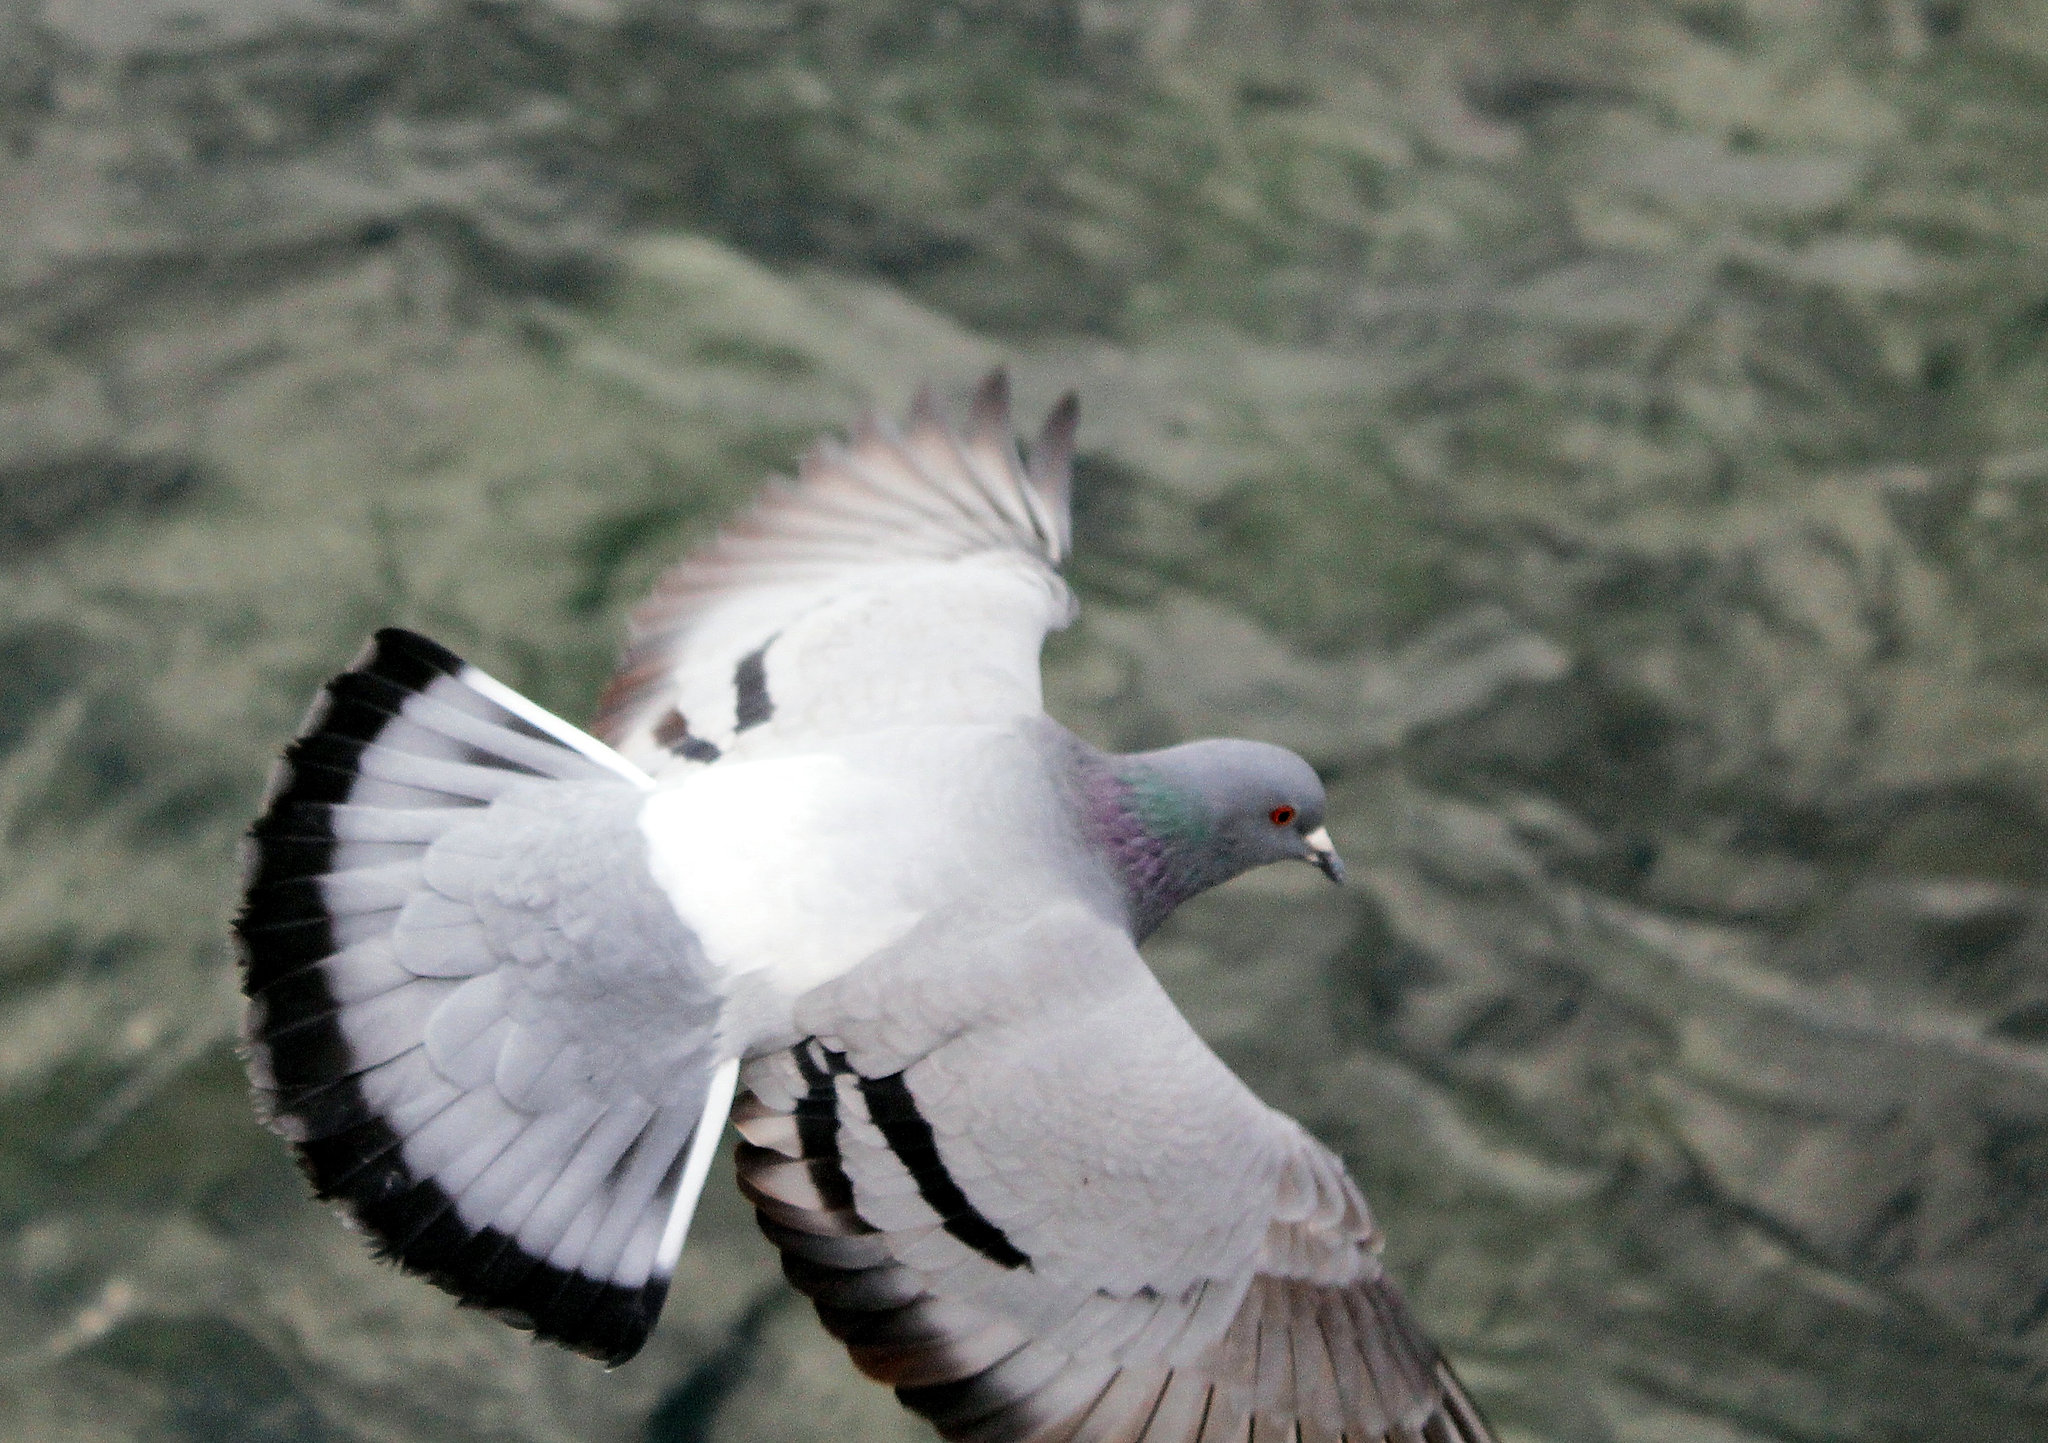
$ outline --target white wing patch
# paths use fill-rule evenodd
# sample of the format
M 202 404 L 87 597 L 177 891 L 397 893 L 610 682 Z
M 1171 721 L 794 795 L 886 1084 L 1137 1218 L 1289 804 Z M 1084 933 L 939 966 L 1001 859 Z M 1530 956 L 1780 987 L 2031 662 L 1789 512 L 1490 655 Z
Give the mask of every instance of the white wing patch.
M 924 911 L 904 890 L 906 871 L 890 845 L 909 831 L 910 800 L 835 756 L 814 755 L 741 761 L 691 771 L 652 794 L 639 813 L 653 878 L 692 926 L 724 995 L 740 999 L 726 1014 L 734 1051 L 765 1036 L 789 1036 L 794 998 L 845 972 L 911 931 Z

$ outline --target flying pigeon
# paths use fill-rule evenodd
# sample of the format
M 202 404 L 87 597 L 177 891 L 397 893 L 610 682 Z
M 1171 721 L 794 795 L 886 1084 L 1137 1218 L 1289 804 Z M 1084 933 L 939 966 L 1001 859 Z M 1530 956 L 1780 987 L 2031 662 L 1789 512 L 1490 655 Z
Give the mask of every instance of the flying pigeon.
M 316 699 L 252 829 L 240 940 L 249 1066 L 267 1121 L 292 1143 L 319 1196 L 335 1201 L 403 1267 L 537 1335 L 617 1365 L 637 1353 L 657 1318 L 725 1121 L 738 1129 L 738 1180 L 788 1273 L 856 1363 L 951 1439 L 1182 1443 L 1491 1443 L 1493 1435 L 1383 1269 L 1380 1232 L 1339 1158 L 1249 1090 L 1194 1033 L 1141 959 L 1137 945 L 1183 901 L 1252 867 L 1298 859 L 1342 881 L 1317 774 L 1293 753 L 1251 740 L 1207 740 L 1129 756 L 1098 751 L 1043 713 L 1038 651 L 1076 609 L 1063 580 L 1077 402 L 1056 405 L 1023 463 L 1000 372 L 983 381 L 960 428 L 925 391 L 902 427 L 874 417 L 807 454 L 794 481 L 771 483 L 743 517 L 668 573 L 632 618 L 629 650 L 589 736 L 422 636 L 386 629 Z

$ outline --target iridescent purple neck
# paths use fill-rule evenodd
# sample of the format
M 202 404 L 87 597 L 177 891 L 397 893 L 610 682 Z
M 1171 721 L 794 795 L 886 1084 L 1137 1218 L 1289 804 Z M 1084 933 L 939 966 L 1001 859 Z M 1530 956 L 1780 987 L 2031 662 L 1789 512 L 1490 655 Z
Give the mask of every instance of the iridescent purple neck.
M 1083 778 L 1083 802 L 1090 837 L 1121 884 L 1134 937 L 1143 941 L 1182 903 L 1230 875 L 1217 864 L 1210 820 L 1198 802 L 1140 758 L 1108 756 L 1086 769 Z

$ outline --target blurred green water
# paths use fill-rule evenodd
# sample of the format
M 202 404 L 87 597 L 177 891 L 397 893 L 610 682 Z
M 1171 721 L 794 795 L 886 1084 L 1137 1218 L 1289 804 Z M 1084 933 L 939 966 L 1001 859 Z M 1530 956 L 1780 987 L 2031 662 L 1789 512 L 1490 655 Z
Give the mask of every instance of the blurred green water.
M 362 4 L 15 0 L 0 24 L 0 940 L 0 1438 L 629 1439 L 918 1436 L 796 1305 L 719 1178 L 650 1351 L 616 1375 L 536 1347 L 380 1266 L 311 1201 L 244 1103 L 225 938 L 237 836 L 307 696 L 375 624 L 420 626 L 569 717 L 587 716 L 627 606 L 660 566 L 824 427 L 1006 360 L 1029 406 L 1082 389 L 1080 624 L 1049 655 L 1054 710 L 1097 740 L 1132 746 L 1221 731 L 1296 745 L 1331 776 L 1352 891 L 1262 875 L 1188 909 L 1151 955 L 1206 1036 L 1263 1091 L 1345 1152 L 1382 1212 L 1399 1275 L 1511 1438 L 1627 1443 L 2048 1437 L 2048 844 L 2042 823 L 2048 704 L 2048 15 L 2027 2 L 1558 3 Z

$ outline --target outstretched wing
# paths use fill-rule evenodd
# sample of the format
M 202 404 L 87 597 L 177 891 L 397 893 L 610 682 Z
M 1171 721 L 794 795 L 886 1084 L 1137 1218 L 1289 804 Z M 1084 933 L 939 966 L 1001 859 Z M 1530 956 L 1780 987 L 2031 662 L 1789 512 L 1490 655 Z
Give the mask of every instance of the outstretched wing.
M 795 482 L 771 482 L 747 514 L 665 575 L 630 621 L 628 654 L 601 703 L 596 732 L 649 772 L 691 762 L 709 762 L 739 746 L 751 752 L 897 723 L 999 721 L 1042 710 L 1038 656 L 1044 634 L 1072 619 L 1072 600 L 1057 571 L 1069 545 L 1069 472 L 1078 406 L 1071 395 L 1054 408 L 1026 467 L 1012 441 L 1007 380 L 999 371 L 980 384 L 964 434 L 950 426 L 929 390 L 920 393 L 905 429 L 870 416 L 847 442 L 822 441 L 805 456 Z
M 885 956 L 807 1000 L 801 1020 L 815 1035 L 794 1049 L 749 1062 L 734 1119 L 743 1135 L 739 1176 L 790 1276 L 862 1367 L 953 1439 L 998 1443 L 1035 1439 L 1232 1443 L 1271 1438 L 1311 1443 L 1491 1443 L 1493 1436 L 1381 1267 L 1378 1232 L 1340 1161 L 1290 1120 L 1261 1104 L 1187 1026 L 1120 931 L 1071 908 L 976 941 L 972 976 L 908 991 L 909 955 L 964 938 L 913 937 L 900 966 Z
M 729 1104 L 736 1067 L 713 1053 L 721 1002 L 700 945 L 650 878 L 637 819 L 649 780 L 623 759 L 422 637 L 386 630 L 323 694 L 279 769 L 268 808 L 251 833 L 248 886 L 240 920 L 248 1061 L 273 1126 L 292 1141 L 319 1194 L 342 1203 L 392 1257 L 463 1298 L 569 1346 L 617 1363 L 637 1351 L 656 1318 Z

